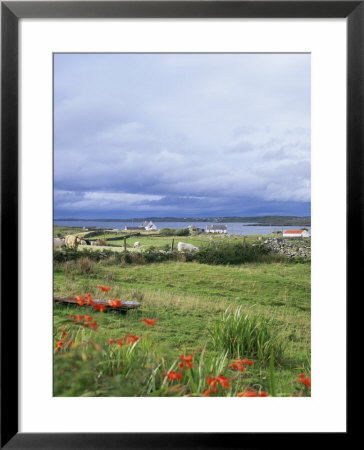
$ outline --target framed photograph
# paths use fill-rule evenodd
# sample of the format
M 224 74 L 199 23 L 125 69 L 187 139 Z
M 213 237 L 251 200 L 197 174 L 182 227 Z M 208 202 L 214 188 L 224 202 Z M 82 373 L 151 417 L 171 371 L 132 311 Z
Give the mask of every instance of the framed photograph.
M 309 439 L 310 433 L 347 437 L 347 300 L 356 289 L 361 268 L 350 259 L 362 236 L 363 60 L 364 7 L 362 2 L 189 1 L 39 2 L 8 2 L 1 3 L 2 62 L 1 177 L 2 200 L 1 245 L 1 355 L 2 361 L 1 446 L 7 448 L 147 448 L 234 447 L 243 440 L 249 446 L 279 437 Z M 332 374 L 333 361 L 340 365 L 339 375 Z

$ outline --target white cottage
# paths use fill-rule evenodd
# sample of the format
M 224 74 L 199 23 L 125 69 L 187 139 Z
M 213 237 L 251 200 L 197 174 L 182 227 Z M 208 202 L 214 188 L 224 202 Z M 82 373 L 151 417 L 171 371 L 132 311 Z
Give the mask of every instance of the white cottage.
M 311 233 L 306 230 L 285 230 L 283 233 L 283 237 L 310 237 L 311 235 Z
M 216 224 L 212 225 L 207 225 L 206 228 L 206 233 L 212 233 L 225 234 L 227 233 L 227 229 L 226 225 L 219 225 Z
M 154 231 L 158 230 L 157 226 L 151 221 L 148 222 L 146 221 L 145 220 L 141 226 L 143 226 L 146 231 Z

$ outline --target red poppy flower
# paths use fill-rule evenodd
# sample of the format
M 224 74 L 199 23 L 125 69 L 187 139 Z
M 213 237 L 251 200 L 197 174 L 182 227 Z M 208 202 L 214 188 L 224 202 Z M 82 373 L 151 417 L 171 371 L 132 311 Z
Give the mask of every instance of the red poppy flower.
M 108 342 L 110 345 L 117 343 L 116 342 L 114 339 L 110 338 L 109 337 Z
M 311 378 L 301 378 L 303 377 L 299 378 L 299 382 L 301 382 L 301 383 L 306 385 L 309 388 L 311 388 Z
M 110 287 L 99 285 L 96 286 L 101 289 L 101 291 L 105 292 L 107 293 L 110 289 Z
M 193 358 L 193 355 L 187 355 L 181 354 L 183 355 L 180 355 L 179 359 L 183 360 L 185 362 L 192 362 Z
M 121 340 L 123 339 L 117 339 L 116 341 L 119 346 L 122 347 L 124 344 L 125 343 Z
M 306 378 L 304 381 L 307 387 L 311 388 L 311 378 Z
M 183 379 L 183 375 L 176 371 L 170 371 L 165 375 L 168 379 L 172 380 Z
M 179 358 L 180 359 L 184 362 L 180 362 L 179 365 L 182 368 L 192 368 L 193 366 L 192 362 L 193 358 L 193 355 L 187 355 L 181 354 Z
M 257 391 L 249 387 L 246 387 L 246 389 L 244 391 L 237 394 L 238 397 L 257 397 L 258 395 Z
M 242 364 L 237 363 L 233 363 L 229 365 L 232 370 L 237 370 L 241 371 L 241 372 L 245 370 L 245 366 Z
M 217 381 L 221 384 L 224 389 L 225 389 L 230 386 L 229 382 L 227 377 L 222 375 L 220 375 L 217 377 Z
M 156 321 L 156 319 L 147 319 L 143 318 L 142 320 L 144 321 L 146 325 L 149 325 L 154 326 Z
M 92 328 L 96 330 L 98 327 L 97 323 L 95 322 L 89 322 L 88 325 L 92 327 Z
M 246 359 L 242 360 L 239 359 L 235 361 L 235 363 L 230 364 L 230 368 L 233 370 L 238 370 L 241 372 L 242 372 L 246 369 L 245 368 L 244 364 L 252 365 L 253 364 L 251 360 Z
M 86 322 L 90 322 L 92 320 L 92 316 L 88 315 L 85 314 L 84 317 L 86 321 Z
M 109 305 L 113 308 L 121 307 L 122 303 L 120 300 L 116 299 L 112 299 L 108 301 Z
M 302 373 L 298 375 L 298 378 L 305 378 L 306 377 L 305 373 Z
M 60 340 L 56 342 L 56 350 L 59 351 L 63 346 L 63 340 Z
M 69 317 L 71 319 L 73 319 L 74 315 L 73 317 L 73 314 L 70 314 Z
M 253 391 L 245 391 L 238 393 L 237 396 L 240 397 L 256 397 L 258 396 L 257 392 Z
M 130 334 L 128 336 L 127 334 L 126 340 L 126 344 L 132 344 L 138 341 L 139 339 L 140 338 L 134 335 Z
M 243 364 L 251 366 L 253 365 L 253 361 L 249 359 L 243 359 L 242 361 L 241 359 L 241 364 Z
M 97 305 L 96 303 L 93 307 L 96 311 L 103 312 L 106 310 L 106 306 L 102 304 L 97 303 Z
M 217 383 L 218 380 L 214 377 L 207 377 L 207 382 L 210 387 L 215 387 Z
M 212 393 L 214 393 L 218 392 L 218 389 L 216 388 L 212 389 L 209 389 L 204 392 L 204 396 L 208 396 Z
M 247 387 L 244 391 L 237 394 L 238 397 L 267 397 L 268 395 L 269 394 L 265 391 L 262 391 L 259 393 L 253 389 L 249 387 Z
M 83 316 L 81 315 L 75 315 L 75 319 L 79 322 L 81 322 L 83 320 Z
M 62 329 L 62 335 L 64 338 L 67 334 L 64 329 L 63 331 Z
M 84 296 L 87 302 L 86 301 L 86 305 L 91 306 L 95 305 L 94 304 L 94 302 L 93 302 L 91 294 L 87 293 L 85 294 L 84 295 Z
M 77 302 L 80 305 L 78 306 L 83 306 L 84 304 L 84 298 L 80 296 L 75 296 L 74 298 Z

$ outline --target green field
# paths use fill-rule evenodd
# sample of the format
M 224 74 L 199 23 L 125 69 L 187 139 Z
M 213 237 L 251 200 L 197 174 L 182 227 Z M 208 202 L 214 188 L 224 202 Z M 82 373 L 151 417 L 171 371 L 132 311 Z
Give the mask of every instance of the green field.
M 308 396 L 311 392 L 296 377 L 303 372 L 310 377 L 310 263 L 274 262 L 231 265 L 210 265 L 193 262 L 171 262 L 140 264 L 116 264 L 111 257 L 97 263 L 83 258 L 71 263 L 54 263 L 54 294 L 64 296 L 90 294 L 95 298 L 135 300 L 141 303 L 140 308 L 124 314 L 116 311 L 96 312 L 90 307 L 54 306 L 54 345 L 62 339 L 62 328 L 72 342 L 72 347 L 55 350 L 54 396 L 133 396 L 160 395 L 164 396 L 203 395 L 208 388 L 207 377 L 223 375 L 229 379 L 229 388 L 218 385 L 219 391 L 210 395 L 235 395 L 250 388 L 274 396 Z M 214 340 L 212 331 L 216 326 L 225 335 L 232 324 L 228 321 L 220 323 L 223 312 L 240 310 L 239 325 L 246 317 L 246 329 L 239 328 L 241 336 L 229 336 L 225 347 Z M 141 251 L 148 248 L 163 249 L 170 245 L 172 238 L 144 235 L 127 239 L 129 252 L 135 240 L 141 242 Z M 187 237 L 174 237 L 176 246 L 178 241 L 190 242 L 199 247 L 210 244 L 209 236 L 202 235 Z M 97 325 L 97 330 L 70 319 L 69 314 L 89 314 Z M 231 363 L 240 358 L 250 358 L 254 363 L 241 372 L 231 369 Z M 194 368 L 178 368 L 178 359 L 181 354 L 193 356 Z M 229 345 L 243 338 L 244 332 L 252 346 L 228 351 Z M 169 380 L 166 374 L 178 370 L 183 374 L 183 380 Z M 125 338 L 129 333 L 140 337 L 134 345 L 125 345 Z M 243 237 L 216 237 L 212 239 L 229 242 L 243 240 Z M 109 345 L 108 339 L 123 339 L 125 346 Z M 146 326 L 142 318 L 156 319 L 155 326 Z M 282 349 L 279 357 L 272 357 L 271 347 Z M 98 284 L 111 287 L 107 294 L 101 293 Z M 248 243 L 256 242 L 256 235 L 247 239 Z M 250 323 L 252 334 L 247 334 Z M 254 345 L 261 349 L 256 353 Z

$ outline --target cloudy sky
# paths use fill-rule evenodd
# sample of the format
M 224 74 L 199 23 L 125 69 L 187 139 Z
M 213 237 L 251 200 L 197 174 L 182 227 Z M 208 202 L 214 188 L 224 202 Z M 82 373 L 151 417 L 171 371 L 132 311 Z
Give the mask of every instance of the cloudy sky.
M 156 216 L 188 217 L 286 215 L 310 216 L 310 56 L 305 54 L 55 54 L 54 59 L 54 218 L 122 218 Z

